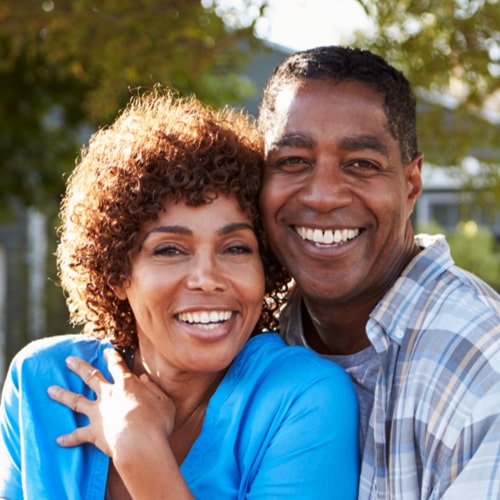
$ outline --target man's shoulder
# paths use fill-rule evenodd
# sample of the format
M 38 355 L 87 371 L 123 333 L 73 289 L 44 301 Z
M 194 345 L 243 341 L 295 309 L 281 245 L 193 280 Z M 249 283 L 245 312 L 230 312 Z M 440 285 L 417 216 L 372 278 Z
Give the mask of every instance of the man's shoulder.
M 372 317 L 395 340 L 404 338 L 411 331 L 425 332 L 438 330 L 460 335 L 476 335 L 481 336 L 488 332 L 495 331 L 500 323 L 500 295 L 478 277 L 456 266 L 451 257 L 447 243 L 441 236 L 428 240 L 427 246 L 415 257 L 372 313 Z

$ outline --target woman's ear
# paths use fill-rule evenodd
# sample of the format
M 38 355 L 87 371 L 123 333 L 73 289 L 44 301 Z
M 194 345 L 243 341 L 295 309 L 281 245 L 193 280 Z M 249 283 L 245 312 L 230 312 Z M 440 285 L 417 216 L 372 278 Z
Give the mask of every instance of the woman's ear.
M 126 291 L 127 287 L 128 289 L 129 283 L 128 279 L 126 279 L 121 283 L 123 284 L 119 285 L 112 286 L 112 288 L 114 292 L 118 299 L 122 300 L 126 300 L 127 299 L 127 295 Z

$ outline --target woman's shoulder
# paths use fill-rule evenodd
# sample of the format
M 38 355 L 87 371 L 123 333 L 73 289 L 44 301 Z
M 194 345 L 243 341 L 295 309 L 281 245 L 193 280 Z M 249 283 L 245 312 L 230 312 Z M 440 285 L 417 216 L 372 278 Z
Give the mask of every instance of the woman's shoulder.
M 324 418 L 330 423 L 346 421 L 357 423 L 357 398 L 351 378 L 343 368 L 331 361 L 323 358 L 313 351 L 303 347 L 286 345 L 278 335 L 265 333 L 252 337 L 246 345 L 225 377 L 224 392 L 219 391 L 221 400 L 231 396 L 233 406 L 245 408 L 255 407 L 260 411 L 265 408 L 269 419 L 274 420 L 280 415 L 298 415 L 305 411 L 311 416 L 304 421 L 311 419 L 316 422 Z M 344 428 L 339 423 L 339 429 Z
M 108 342 L 99 340 L 82 334 L 67 334 L 43 338 L 32 341 L 22 348 L 14 357 L 12 361 L 12 369 L 20 370 L 28 367 L 34 370 L 38 365 L 49 366 L 52 364 L 60 364 L 64 365 L 64 360 L 69 356 L 77 356 L 91 362 L 95 359 L 100 357 L 103 349 L 111 346 Z
M 300 385 L 309 385 L 322 381 L 334 383 L 336 387 L 340 385 L 353 386 L 350 377 L 342 367 L 322 357 L 312 350 L 299 346 L 287 346 L 278 334 L 271 333 L 264 333 L 251 338 L 240 355 L 245 366 L 245 372 L 261 373 L 265 373 L 266 380 L 273 380 L 282 385 L 285 380 L 292 381 Z

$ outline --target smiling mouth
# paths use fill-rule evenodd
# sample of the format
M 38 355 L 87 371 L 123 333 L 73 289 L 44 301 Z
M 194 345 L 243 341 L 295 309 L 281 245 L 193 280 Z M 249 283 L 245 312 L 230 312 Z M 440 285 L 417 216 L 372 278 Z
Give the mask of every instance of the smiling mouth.
M 180 313 L 176 316 L 178 320 L 197 327 L 209 330 L 215 328 L 228 321 L 233 315 L 233 311 L 225 310 L 215 311 L 214 309 L 209 311 L 200 311 Z
M 318 246 L 326 246 L 324 245 L 332 246 L 342 244 L 354 239 L 360 234 L 360 229 L 342 229 L 330 230 L 332 229 L 323 230 L 315 228 L 309 228 L 301 226 L 294 226 L 294 229 L 299 236 L 304 240 L 311 242 Z

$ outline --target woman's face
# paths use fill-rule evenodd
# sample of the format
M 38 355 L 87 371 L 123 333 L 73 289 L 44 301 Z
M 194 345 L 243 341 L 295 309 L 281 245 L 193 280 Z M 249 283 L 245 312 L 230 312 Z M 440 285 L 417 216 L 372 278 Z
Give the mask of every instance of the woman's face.
M 263 268 L 259 253 L 258 243 L 251 220 L 240 208 L 234 197 L 219 196 L 214 202 L 198 207 L 187 206 L 184 202 L 167 204 L 156 221 L 146 224 L 140 233 L 138 248 L 131 257 L 131 273 L 129 279 L 116 292 L 119 298 L 128 300 L 135 316 L 141 355 L 150 373 L 168 368 L 178 372 L 214 373 L 225 369 L 235 357 L 248 339 L 260 315 L 265 284 Z

